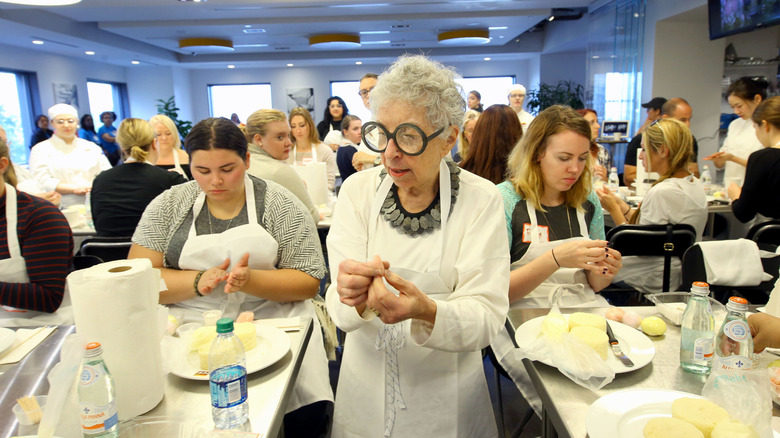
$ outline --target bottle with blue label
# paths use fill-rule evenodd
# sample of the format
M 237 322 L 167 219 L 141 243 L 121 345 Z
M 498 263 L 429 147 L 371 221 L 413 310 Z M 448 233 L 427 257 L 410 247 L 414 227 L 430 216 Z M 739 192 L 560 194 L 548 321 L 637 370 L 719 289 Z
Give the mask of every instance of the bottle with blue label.
M 87 344 L 79 376 L 78 395 L 82 429 L 83 436 L 91 438 L 102 437 L 118 437 L 118 416 L 116 402 L 116 395 L 114 381 L 102 357 L 102 348 L 100 343 L 93 342 Z
M 691 289 L 691 295 L 682 317 L 681 330 L 680 361 L 682 368 L 686 371 L 701 374 L 710 373 L 713 359 L 714 327 L 714 319 L 709 297 L 709 285 L 704 282 L 693 282 Z
M 234 333 L 233 321 L 229 318 L 222 318 L 217 321 L 216 327 L 217 335 L 210 348 L 208 359 L 212 413 L 215 429 L 222 430 L 240 429 L 248 419 L 247 384 L 247 377 L 245 353 L 242 343 Z
M 750 370 L 753 366 L 753 342 L 749 326 L 746 319 L 747 301 L 740 297 L 731 297 L 726 306 L 728 313 L 716 337 L 716 341 L 713 370 Z

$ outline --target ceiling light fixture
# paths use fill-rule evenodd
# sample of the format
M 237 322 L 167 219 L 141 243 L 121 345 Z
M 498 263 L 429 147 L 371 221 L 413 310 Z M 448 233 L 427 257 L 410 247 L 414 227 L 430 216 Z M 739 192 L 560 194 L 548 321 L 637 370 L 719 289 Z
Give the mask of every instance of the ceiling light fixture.
M 59 6 L 70 5 L 75 4 L 81 2 L 81 0 L 0 0 L 0 2 L 7 3 L 26 5 L 35 6 Z
M 349 34 L 324 34 L 322 35 L 316 35 L 309 38 L 309 45 L 313 47 L 329 49 L 343 49 L 360 47 L 360 36 Z
M 490 57 L 486 57 L 482 59 L 485 61 L 490 61 L 491 59 Z
M 553 15 L 549 17 L 548 20 L 550 22 L 554 21 L 555 17 L 554 15 Z
M 44 41 L 40 40 L 32 40 L 32 44 L 37 45 L 43 45 L 44 43 Z
M 382 34 L 388 34 L 391 32 L 389 31 L 360 31 L 359 34 L 363 35 Z
M 295 65 L 291 63 L 289 63 L 288 62 L 287 67 L 292 67 Z
M 468 30 L 458 30 L 442 32 L 438 34 L 438 39 L 439 43 L 449 45 L 470 45 L 483 44 L 489 42 L 489 30 L 471 29 Z
M 140 61 L 136 60 L 134 60 L 130 62 L 132 63 L 130 64 L 136 65 L 140 64 Z
M 489 27 L 489 30 L 506 30 L 509 28 L 506 26 L 498 26 L 494 27 Z
M 179 40 L 179 48 L 196 54 L 221 53 L 231 52 L 234 50 L 232 41 L 224 39 L 212 38 L 188 38 Z
M 356 61 L 355 64 L 358 65 L 362 65 L 362 61 Z
M 227 65 L 227 68 L 230 69 L 234 69 L 235 67 L 235 65 Z
M 90 56 L 95 55 L 95 52 L 93 51 L 85 51 L 85 54 Z
M 383 44 L 388 44 L 391 42 L 388 40 L 384 40 L 380 41 L 363 41 L 362 40 L 361 45 Z

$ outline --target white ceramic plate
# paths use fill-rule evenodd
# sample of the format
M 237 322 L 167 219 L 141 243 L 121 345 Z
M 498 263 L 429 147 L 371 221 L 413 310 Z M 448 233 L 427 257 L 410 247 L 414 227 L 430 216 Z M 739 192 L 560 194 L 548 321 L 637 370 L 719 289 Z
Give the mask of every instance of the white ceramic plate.
M 285 356 L 290 349 L 291 342 L 289 336 L 283 331 L 274 327 L 270 327 L 266 325 L 255 324 L 258 341 L 258 345 L 253 349 L 246 353 L 247 373 L 250 374 L 268 367 L 272 365 Z M 200 369 L 199 357 L 197 351 L 190 351 L 185 361 L 178 361 L 173 367 L 171 371 L 173 374 L 186 379 L 208 381 L 208 371 Z
M 643 333 L 624 324 L 613 321 L 608 321 L 618 341 L 622 350 L 626 355 L 636 365 L 633 367 L 628 367 L 621 362 L 618 358 L 614 356 L 610 346 L 606 363 L 617 373 L 625 373 L 637 370 L 650 363 L 655 354 L 655 348 L 652 341 Z M 539 334 L 544 315 L 528 321 L 517 328 L 515 338 L 519 347 L 526 347 L 536 339 Z M 556 366 L 553 364 L 548 363 L 547 365 Z M 563 316 L 568 320 L 568 315 Z
M 590 407 L 586 415 L 586 428 L 589 438 L 642 438 L 644 426 L 650 419 L 664 417 L 671 417 L 671 405 L 674 400 L 685 397 L 700 399 L 704 397 L 694 394 L 670 390 L 648 389 L 627 389 L 606 395 L 596 400 Z
M 0 353 L 2 353 L 10 347 L 14 342 L 16 338 L 16 332 L 7 328 L 0 328 Z

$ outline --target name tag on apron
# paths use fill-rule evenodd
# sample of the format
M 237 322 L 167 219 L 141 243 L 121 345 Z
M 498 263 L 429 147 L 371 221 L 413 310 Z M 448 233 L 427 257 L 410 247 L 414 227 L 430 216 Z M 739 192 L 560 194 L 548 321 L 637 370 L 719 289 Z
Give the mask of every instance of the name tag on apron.
M 533 227 L 532 224 L 524 223 L 523 226 L 522 243 L 532 243 L 532 235 L 531 235 Z M 537 225 L 536 227 L 540 243 L 541 242 L 549 242 L 549 230 L 548 226 Z
M 305 166 L 311 164 L 315 162 L 313 158 L 309 157 L 304 157 L 306 158 L 302 158 L 301 164 Z

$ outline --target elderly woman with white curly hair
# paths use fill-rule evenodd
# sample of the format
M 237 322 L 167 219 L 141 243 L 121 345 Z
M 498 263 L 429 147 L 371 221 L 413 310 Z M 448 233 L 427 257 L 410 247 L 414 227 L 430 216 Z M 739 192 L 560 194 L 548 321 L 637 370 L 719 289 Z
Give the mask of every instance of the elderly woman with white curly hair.
M 456 141 L 466 107 L 453 71 L 422 56 L 402 56 L 380 78 L 370 97 L 374 120 L 361 128 L 365 145 L 380 153 L 383 166 L 354 174 L 342 187 L 327 242 L 332 272 L 339 273 L 327 292 L 327 307 L 336 325 L 347 333 L 334 414 L 332 437 L 405 436 L 496 437 L 497 431 L 484 374 L 480 350 L 488 345 L 502 326 L 508 309 L 509 253 L 500 193 L 492 183 L 459 168 L 446 158 Z

